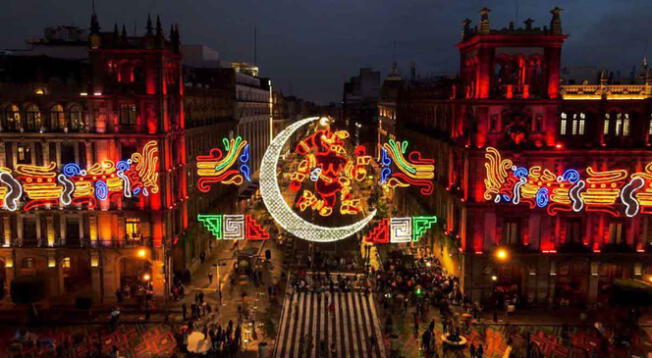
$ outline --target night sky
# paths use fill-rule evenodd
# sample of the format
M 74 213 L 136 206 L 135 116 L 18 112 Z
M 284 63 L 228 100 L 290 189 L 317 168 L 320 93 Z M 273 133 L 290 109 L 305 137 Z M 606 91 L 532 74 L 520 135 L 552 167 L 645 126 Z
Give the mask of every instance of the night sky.
M 136 23 L 138 33 L 143 33 L 147 13 L 160 14 L 167 33 L 171 22 L 179 23 L 182 42 L 189 44 L 205 44 L 218 50 L 223 61 L 241 60 L 253 61 L 253 27 L 258 29 L 258 61 L 263 75 L 271 77 L 275 85 L 287 94 L 297 95 L 323 103 L 341 100 L 342 83 L 364 66 L 371 66 L 388 73 L 393 57 L 393 43 L 396 42 L 396 59 L 403 74 L 408 75 L 410 62 L 415 62 L 418 75 L 425 76 L 431 74 L 455 74 L 459 58 L 454 45 L 459 39 L 461 28 L 460 21 L 468 16 L 476 26 L 479 11 L 484 5 L 492 9 L 490 16 L 492 28 L 503 28 L 513 19 L 519 27 L 528 16 L 536 19 L 534 26 L 550 25 L 550 9 L 557 5 L 565 10 L 562 14 L 563 30 L 570 35 L 564 47 L 563 66 L 593 66 L 629 72 L 633 65 L 639 65 L 643 56 L 652 53 L 652 21 L 652 0 L 504 0 L 483 1 L 471 0 L 450 1 L 436 0 L 108 0 L 96 0 L 96 9 L 104 31 L 112 30 L 114 22 L 126 24 L 130 36 Z M 88 26 L 91 0 L 4 0 L 0 17 L 0 48 L 24 48 L 24 40 L 40 36 L 44 27 L 51 25 L 71 25 Z

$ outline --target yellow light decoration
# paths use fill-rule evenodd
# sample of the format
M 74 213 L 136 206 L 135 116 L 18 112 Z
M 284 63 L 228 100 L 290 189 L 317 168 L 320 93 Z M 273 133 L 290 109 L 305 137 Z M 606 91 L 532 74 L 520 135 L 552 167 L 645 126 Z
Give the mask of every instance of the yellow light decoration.
M 508 172 L 507 171 L 511 169 L 513 165 L 512 161 L 507 159 L 502 159 L 499 151 L 491 146 L 486 149 L 485 157 L 488 161 L 484 164 L 487 172 L 487 176 L 484 181 L 485 185 L 485 191 L 484 196 L 485 200 L 493 200 L 494 197 L 499 194 L 501 188 L 508 176 Z
M 151 193 L 155 194 L 159 191 L 157 166 L 158 160 L 158 147 L 156 141 L 150 141 L 145 144 L 141 153 L 133 153 L 131 157 L 132 162 L 145 188 L 149 188 Z

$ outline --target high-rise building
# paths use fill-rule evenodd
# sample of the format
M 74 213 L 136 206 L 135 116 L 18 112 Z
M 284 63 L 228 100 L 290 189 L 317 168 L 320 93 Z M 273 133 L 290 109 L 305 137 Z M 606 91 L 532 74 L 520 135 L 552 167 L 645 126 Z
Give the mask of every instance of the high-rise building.
M 581 304 L 603 300 L 616 279 L 640 279 L 652 277 L 652 220 L 649 197 L 652 132 L 652 79 L 647 67 L 637 83 L 616 85 L 604 74 L 598 83 L 560 84 L 561 49 L 566 36 L 561 29 L 560 9 L 554 8 L 549 26 L 534 27 L 531 19 L 526 20 L 523 27 L 515 28 L 513 23 L 501 30 L 491 29 L 488 9 L 481 10 L 479 26 L 472 28 L 468 19 L 463 22 L 462 40 L 457 46 L 460 52 L 459 80 L 440 83 L 427 88 L 409 85 L 400 96 L 398 107 L 399 135 L 424 153 L 437 153 L 435 194 L 429 197 L 414 195 L 425 208 L 439 217 L 440 231 L 431 250 L 441 258 L 446 268 L 458 277 L 460 290 L 475 301 L 495 302 L 496 297 L 538 304 Z

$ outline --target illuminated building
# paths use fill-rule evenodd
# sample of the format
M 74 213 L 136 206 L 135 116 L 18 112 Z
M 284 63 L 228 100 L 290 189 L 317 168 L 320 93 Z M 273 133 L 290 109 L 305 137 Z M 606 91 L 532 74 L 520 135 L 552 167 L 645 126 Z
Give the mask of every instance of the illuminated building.
M 97 17 L 93 14 L 89 33 L 74 31 L 75 39 L 39 42 L 48 56 L 31 56 L 43 52 L 8 55 L 0 58 L 0 170 L 0 195 L 4 200 L 0 212 L 0 282 L 6 294 L 11 281 L 17 277 L 34 275 L 44 278 L 49 301 L 91 290 L 100 302 L 115 302 L 115 292 L 126 285 L 135 286 L 146 277 L 153 285 L 155 295 L 162 296 L 174 270 L 181 270 L 206 247 L 197 247 L 190 251 L 180 244 L 195 216 L 224 193 L 218 190 L 208 195 L 198 191 L 189 183 L 194 166 L 190 158 L 219 144 L 232 128 L 232 100 L 217 89 L 184 86 L 178 29 L 173 25 L 168 36 L 164 35 L 161 23 L 147 18 L 144 36 L 129 36 L 124 27 L 102 33 Z M 18 187 L 9 177 L 16 178 L 23 194 L 13 198 L 12 190 Z M 139 161 L 149 163 L 138 170 Z M 226 103 L 213 97 L 226 97 Z M 86 52 L 85 58 L 79 58 L 82 51 Z
M 352 77 L 344 84 L 343 93 L 342 106 L 344 123 L 351 134 L 354 145 L 364 145 L 371 150 L 377 147 L 378 141 L 378 103 L 380 95 L 380 72 L 369 68 L 361 68 L 358 75 Z
M 397 64 L 394 62 L 392 66 L 392 71 L 383 82 L 380 92 L 380 98 L 378 104 L 378 139 L 375 152 L 376 156 L 380 157 L 380 149 L 383 143 L 386 143 L 389 139 L 396 140 L 395 134 L 396 130 L 397 102 L 400 91 L 403 87 L 404 83 L 398 71 Z
M 431 248 L 442 260 L 448 270 L 458 276 L 463 292 L 475 301 L 492 302 L 494 292 L 520 296 L 522 302 L 538 304 L 580 304 L 599 301 L 605 297 L 613 280 L 620 278 L 641 278 L 652 272 L 652 217 L 647 208 L 650 203 L 650 170 L 652 137 L 652 76 L 646 66 L 638 84 L 614 84 L 603 75 L 599 84 L 562 84 L 560 77 L 561 48 L 566 36 L 562 31 L 560 10 L 555 8 L 549 25 L 539 29 L 529 18 L 520 29 L 511 24 L 502 30 L 491 29 L 488 9 L 481 10 L 479 26 L 472 27 L 469 20 L 463 21 L 463 39 L 457 46 L 460 52 L 460 75 L 456 81 L 441 81 L 431 86 L 408 84 L 399 97 L 398 108 L 399 138 L 406 139 L 423 153 L 436 153 L 434 195 L 424 198 L 415 187 L 413 197 L 438 217 L 439 239 Z

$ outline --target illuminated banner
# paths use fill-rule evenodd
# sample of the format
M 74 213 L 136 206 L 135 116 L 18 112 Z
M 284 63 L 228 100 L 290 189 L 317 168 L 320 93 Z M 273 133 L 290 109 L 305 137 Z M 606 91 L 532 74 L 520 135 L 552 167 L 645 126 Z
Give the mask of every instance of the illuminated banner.
M 23 210 L 28 211 L 34 208 L 43 207 L 66 207 L 72 205 L 81 206 L 85 205 L 89 208 L 95 208 L 98 201 L 120 199 L 124 197 L 128 198 L 139 195 L 147 196 L 151 193 L 155 194 L 159 191 L 158 180 L 158 149 L 156 141 L 149 141 L 144 146 L 141 152 L 133 153 L 130 158 L 117 162 L 106 160 L 94 164 L 87 170 L 82 169 L 77 163 L 64 164 L 59 173 L 55 162 L 43 166 L 18 164 L 13 172 L 9 169 L 0 167 L 0 204 L 4 210 L 14 211 L 18 209 L 20 202 L 24 200 Z
M 422 195 L 431 195 L 433 191 L 434 165 L 434 160 L 422 158 L 421 153 L 417 151 L 410 152 L 406 159 L 405 154 L 407 151 L 408 141 L 399 142 L 390 139 L 381 149 L 381 173 L 380 184 L 388 187 L 393 190 L 397 187 L 403 187 L 416 186 L 421 188 L 420 191 Z M 398 168 L 398 172 L 392 169 L 392 163 Z
M 415 242 L 419 240 L 437 221 L 436 216 L 415 216 L 411 217 L 387 218 L 381 219 L 379 223 L 375 226 L 365 238 L 365 242 L 378 244 Z
M 511 160 L 502 158 L 499 150 L 489 147 L 486 151 L 485 157 L 487 161 L 485 165 L 487 175 L 484 180 L 485 186 L 484 198 L 498 203 L 507 202 L 514 204 L 526 203 L 532 208 L 545 208 L 551 216 L 561 212 L 601 211 L 617 216 L 633 217 L 640 213 L 652 214 L 652 162 L 648 164 L 642 172 L 629 173 L 625 168 L 606 171 L 597 171 L 588 166 L 582 173 L 575 169 L 567 169 L 558 174 L 549 169 L 540 166 L 518 167 Z
M 201 155 L 196 157 L 197 174 L 199 178 L 197 184 L 198 189 L 203 192 L 210 192 L 210 184 L 217 183 L 238 185 L 242 184 L 244 180 L 251 181 L 250 174 L 249 161 L 250 157 L 249 152 L 249 144 L 239 136 L 234 139 L 223 138 L 223 143 L 226 155 L 218 148 L 212 148 L 208 155 Z
M 270 237 L 269 233 L 250 215 L 199 214 L 197 218 L 209 232 L 219 240 L 268 240 Z

